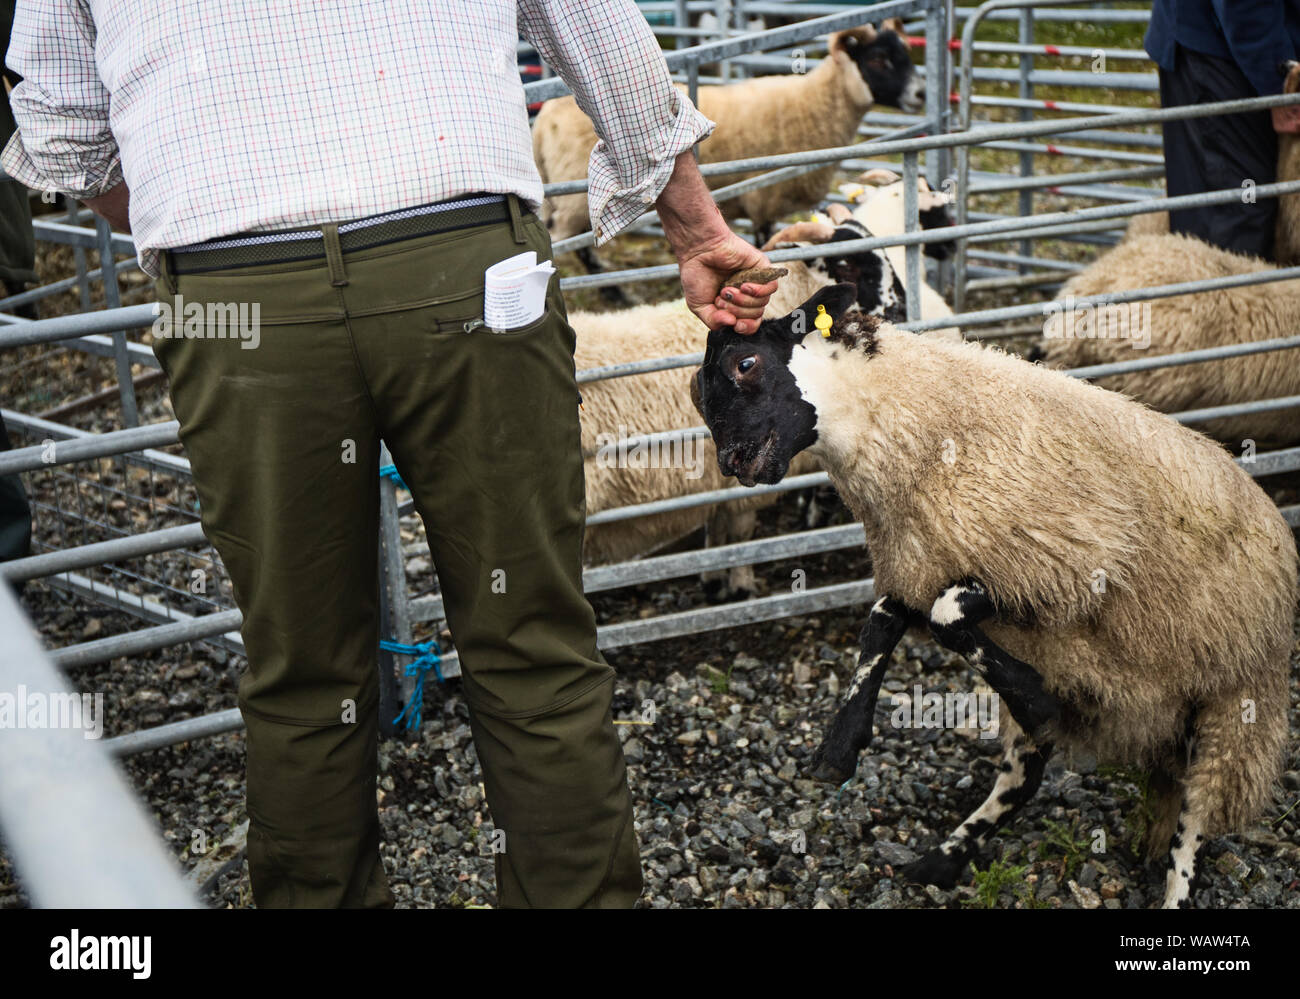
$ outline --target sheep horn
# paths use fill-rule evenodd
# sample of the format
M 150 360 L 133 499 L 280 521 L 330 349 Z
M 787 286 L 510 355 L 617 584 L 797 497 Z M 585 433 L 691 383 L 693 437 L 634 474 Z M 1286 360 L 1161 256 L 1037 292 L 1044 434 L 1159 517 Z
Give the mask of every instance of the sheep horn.
M 827 213 L 833 222 L 837 225 L 853 217 L 852 211 L 845 205 L 836 202 L 830 204 L 827 208 Z
M 859 183 L 874 186 L 887 186 L 901 180 L 900 176 L 895 172 L 882 168 L 876 168 L 862 173 L 857 179 Z
M 789 271 L 785 268 L 769 266 L 743 269 L 732 274 L 725 283 L 726 287 L 739 287 L 745 283 L 750 283 L 762 285 L 786 276 Z

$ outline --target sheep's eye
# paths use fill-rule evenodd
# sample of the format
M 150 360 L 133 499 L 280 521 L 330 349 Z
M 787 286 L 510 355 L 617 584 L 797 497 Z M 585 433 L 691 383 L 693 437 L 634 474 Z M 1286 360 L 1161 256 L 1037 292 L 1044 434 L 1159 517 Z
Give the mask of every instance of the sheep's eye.
M 738 364 L 737 367 L 738 372 L 743 375 L 751 371 L 757 362 L 754 356 L 744 357 Z

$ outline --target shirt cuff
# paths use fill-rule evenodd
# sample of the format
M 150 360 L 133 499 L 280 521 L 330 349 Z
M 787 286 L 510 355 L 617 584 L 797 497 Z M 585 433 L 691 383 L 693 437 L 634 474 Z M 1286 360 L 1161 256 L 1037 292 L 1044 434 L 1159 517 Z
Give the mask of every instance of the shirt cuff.
M 677 156 L 713 132 L 716 124 L 699 112 L 684 93 L 672 87 L 676 108 L 672 123 L 661 134 L 648 136 L 647 161 L 642 174 L 629 185 L 622 185 L 614 162 L 603 139 L 597 142 L 590 156 L 588 172 L 588 203 L 596 246 L 606 243 L 643 214 L 653 210 L 653 205 L 670 179 Z
M 8 176 L 32 189 L 40 191 L 51 190 L 82 201 L 98 197 L 116 188 L 124 179 L 121 168 L 120 154 L 116 152 L 106 164 L 78 164 L 75 172 L 54 176 L 43 173 L 28 153 L 22 141 L 21 130 L 13 134 L 0 156 L 0 165 Z

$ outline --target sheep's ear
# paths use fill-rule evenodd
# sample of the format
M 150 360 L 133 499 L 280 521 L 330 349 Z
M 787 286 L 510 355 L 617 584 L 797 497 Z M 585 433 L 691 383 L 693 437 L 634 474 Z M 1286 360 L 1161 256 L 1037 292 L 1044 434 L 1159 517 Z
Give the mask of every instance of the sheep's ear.
M 792 244 L 806 241 L 816 244 L 829 242 L 833 234 L 834 228 L 832 224 L 814 221 L 796 222 L 783 229 L 770 238 L 761 249 L 766 252 L 776 248 L 781 244 Z
M 700 380 L 702 376 L 702 369 L 696 369 L 690 380 L 689 389 L 691 400 L 697 412 L 703 417 L 703 413 L 700 386 Z
M 839 283 L 822 288 L 781 322 L 787 323 L 790 338 L 797 341 L 813 329 L 819 306 L 823 306 L 833 321 L 837 320 L 848 311 L 857 305 L 857 290 L 853 284 Z M 801 317 L 801 321 L 796 321 L 796 317 Z
M 894 32 L 901 38 L 906 38 L 906 33 L 903 21 L 899 18 L 890 18 L 881 22 L 881 30 L 889 30 Z
M 828 47 L 831 54 L 840 51 L 849 52 L 868 45 L 876 40 L 877 32 L 873 25 L 868 23 L 860 27 L 843 30 L 832 35 Z

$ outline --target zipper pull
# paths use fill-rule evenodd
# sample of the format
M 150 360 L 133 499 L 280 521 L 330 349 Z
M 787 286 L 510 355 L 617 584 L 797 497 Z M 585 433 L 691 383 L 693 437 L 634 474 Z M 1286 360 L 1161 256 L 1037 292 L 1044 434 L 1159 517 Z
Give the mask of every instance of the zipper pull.
M 465 322 L 463 328 L 466 333 L 470 333 L 474 331 L 478 328 L 486 325 L 485 320 L 481 318 L 475 318 L 475 319 Z

